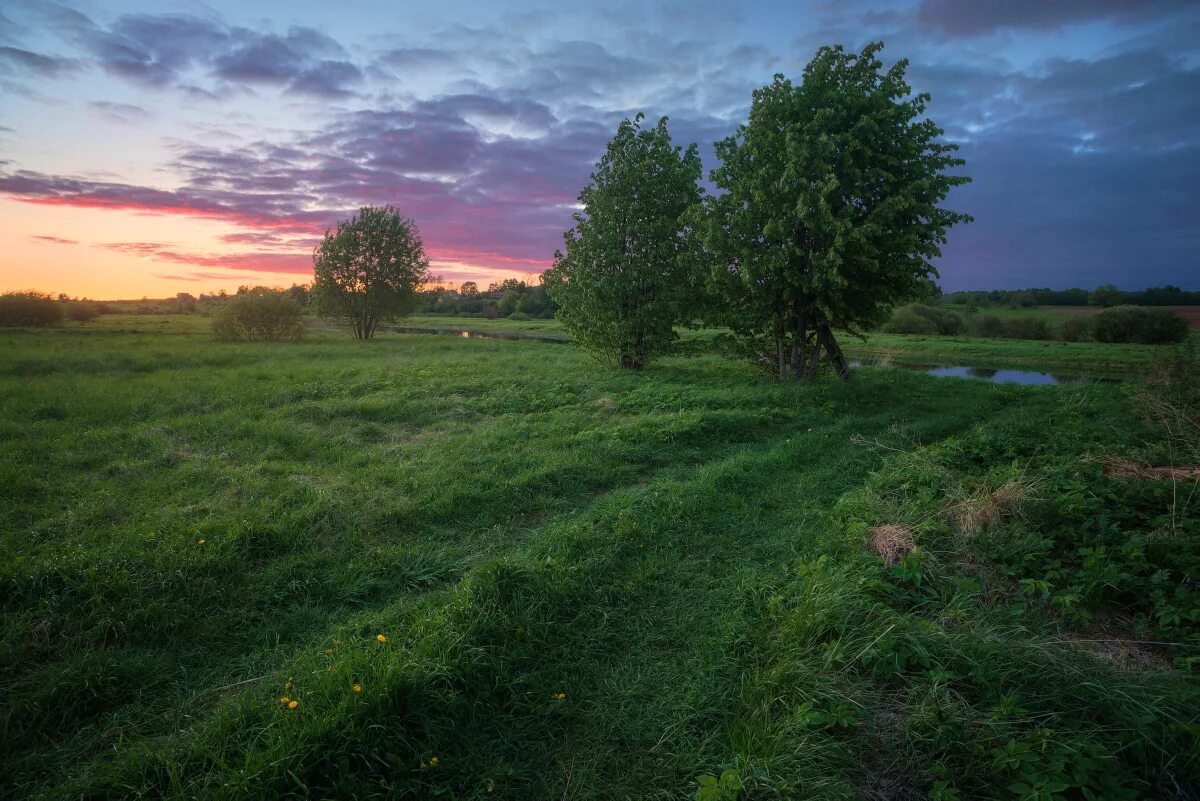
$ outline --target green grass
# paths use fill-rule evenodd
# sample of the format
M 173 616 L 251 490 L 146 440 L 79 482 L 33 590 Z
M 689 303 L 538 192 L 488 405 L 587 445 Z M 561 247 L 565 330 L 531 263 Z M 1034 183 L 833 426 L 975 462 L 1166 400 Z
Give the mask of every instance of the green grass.
M 1154 538 L 1173 499 L 1160 483 L 1106 479 L 1096 457 L 1153 453 L 1152 433 L 1133 424 L 1124 387 L 1021 388 L 863 368 L 853 381 L 781 386 L 719 356 L 671 359 L 639 376 L 606 370 L 575 349 L 537 343 L 386 334 L 367 344 L 327 331 L 296 345 L 212 343 L 201 317 L 117 318 L 46 332 L 0 332 L 0 654 L 0 795 L 19 797 L 691 798 L 702 774 L 736 776 L 753 798 L 1002 797 L 1015 782 L 1076 781 L 1110 797 L 1183 797 L 1197 781 L 1196 611 L 1190 607 L 1196 516 L 1185 510 L 1172 519 L 1174 538 Z M 1034 487 L 1021 511 L 1007 510 L 979 537 L 955 535 L 945 510 L 984 488 L 1018 480 Z M 869 525 L 912 523 L 919 551 L 889 568 L 863 547 Z M 1173 644 L 1137 647 L 1150 667 L 1097 656 L 1088 642 L 1124 637 Z
M 844 334 L 839 341 L 849 357 L 857 359 L 887 359 L 980 367 L 1013 367 L 1040 371 L 1104 375 L 1122 375 L 1150 367 L 1171 349 L 1160 346 L 1051 341 L 930 336 L 872 333 L 864 340 Z M 555 320 L 510 321 L 506 319 L 462 318 L 434 316 L 414 316 L 406 320 L 404 325 L 454 332 L 465 330 L 470 332 L 517 334 L 528 332 L 547 337 L 567 336 Z M 680 330 L 683 341 L 708 341 L 721 332 L 711 329 L 694 330 Z

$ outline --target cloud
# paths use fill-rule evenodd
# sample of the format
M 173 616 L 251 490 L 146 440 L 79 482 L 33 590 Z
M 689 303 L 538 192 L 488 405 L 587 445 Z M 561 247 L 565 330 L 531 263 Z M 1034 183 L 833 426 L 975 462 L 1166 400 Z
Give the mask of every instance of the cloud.
M 145 108 L 137 105 L 104 101 L 91 101 L 88 106 L 104 119 L 120 123 L 140 122 L 149 119 L 151 115 Z
M 203 253 L 182 251 L 167 243 L 145 242 L 114 242 L 96 245 L 103 248 L 155 260 L 188 265 L 239 271 L 307 275 L 312 273 L 312 259 L 310 254 L 246 252 L 230 253 Z
M 77 240 L 48 235 L 33 235 L 28 238 L 37 241 L 44 242 L 49 244 L 66 245 L 73 245 L 78 244 Z
M 958 0 L 921 0 L 917 13 L 920 25 L 953 36 L 970 37 L 989 33 L 999 29 L 1030 29 L 1053 30 L 1074 24 L 1107 19 L 1122 23 L 1139 22 L 1171 14 L 1188 6 L 1188 0 L 1052 0 L 973 0 L 969 3 Z
M 52 78 L 78 70 L 82 65 L 75 59 L 44 55 L 12 46 L 0 46 L 0 70 L 10 74 L 23 73 Z

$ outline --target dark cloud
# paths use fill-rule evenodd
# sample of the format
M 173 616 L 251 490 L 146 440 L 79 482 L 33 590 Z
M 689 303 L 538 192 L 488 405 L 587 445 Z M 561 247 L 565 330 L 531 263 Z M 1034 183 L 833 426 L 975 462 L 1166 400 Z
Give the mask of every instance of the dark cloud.
M 0 69 L 12 73 L 22 73 L 31 74 L 43 77 L 56 77 L 79 69 L 80 65 L 78 61 L 74 59 L 45 55 L 15 47 L 7 46 L 0 46 Z
M 51 244 L 64 245 L 73 245 L 78 244 L 77 240 L 48 235 L 34 235 L 29 237 L 30 239 Z
M 1187 7 L 1190 0 L 969 0 L 921 0 L 918 10 L 918 20 L 922 26 L 954 36 L 974 36 L 1000 29 L 1057 29 L 1067 25 L 1105 19 L 1127 22 L 1143 21 L 1166 15 Z

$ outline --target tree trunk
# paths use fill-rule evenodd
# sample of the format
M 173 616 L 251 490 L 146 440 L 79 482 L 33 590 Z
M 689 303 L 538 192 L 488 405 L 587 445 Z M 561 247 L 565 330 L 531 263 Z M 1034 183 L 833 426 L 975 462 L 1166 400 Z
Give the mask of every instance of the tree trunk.
M 832 331 L 827 323 L 822 323 L 819 329 L 819 337 L 823 342 L 826 351 L 829 355 L 838 377 L 844 380 L 849 379 L 851 375 L 851 370 L 838 345 Z
M 777 378 L 781 381 L 786 380 L 787 374 L 787 365 L 785 347 L 785 342 L 781 332 L 777 337 Z
M 804 368 L 806 359 L 807 329 L 805 318 L 803 314 L 797 314 L 795 321 L 795 328 L 791 356 L 791 368 L 792 380 L 799 381 L 805 379 Z

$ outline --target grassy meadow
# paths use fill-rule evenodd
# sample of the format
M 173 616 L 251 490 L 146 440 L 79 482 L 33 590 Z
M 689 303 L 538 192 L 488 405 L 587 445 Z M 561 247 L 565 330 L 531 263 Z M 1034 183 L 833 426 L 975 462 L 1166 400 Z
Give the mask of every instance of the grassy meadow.
M 1036 340 L 997 339 L 967 336 L 927 336 L 873 332 L 862 338 L 842 334 L 838 342 L 849 358 L 867 360 L 887 360 L 987 367 L 1011 367 L 1099 376 L 1128 375 L 1151 368 L 1164 352 L 1164 347 L 1152 345 Z M 407 318 L 404 326 L 452 333 L 462 331 L 503 335 L 570 340 L 554 319 L 512 320 L 428 315 Z M 680 329 L 680 340 L 685 345 L 706 345 L 721 334 L 718 329 Z
M 865 367 L 850 382 L 772 383 L 744 364 L 712 354 L 666 360 L 640 375 L 605 369 L 572 346 L 386 333 L 365 344 L 324 329 L 295 344 L 213 343 L 202 317 L 113 315 L 52 331 L 0 331 L 0 656 L 0 796 L 18 798 L 504 798 L 509 799 L 1194 798 L 1200 790 L 1199 500 L 1190 474 L 1154 481 L 1135 466 L 1172 464 L 1186 449 L 1143 420 L 1138 384 L 1014 387 Z M 1005 341 L 993 348 L 1042 348 L 1030 359 L 1069 349 L 1071 365 L 1140 366 L 1161 348 Z M 525 321 L 526 330 L 555 331 L 552 321 Z M 895 336 L 878 347 L 913 347 Z

